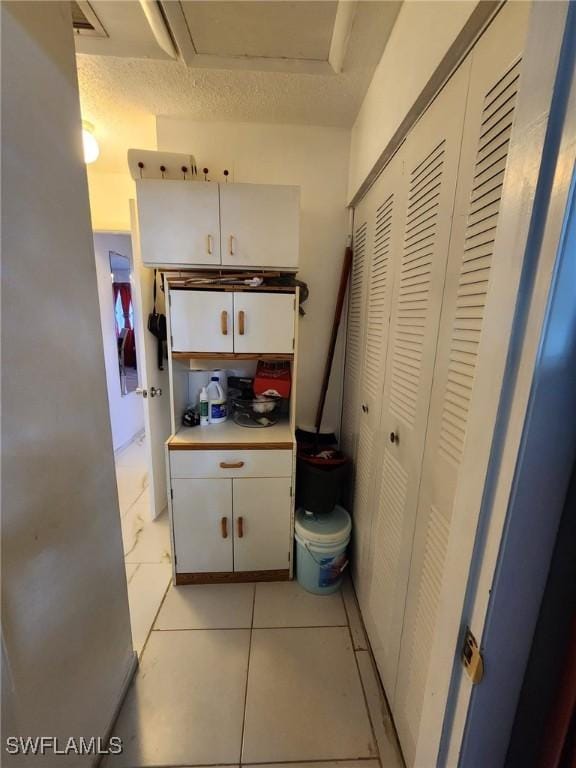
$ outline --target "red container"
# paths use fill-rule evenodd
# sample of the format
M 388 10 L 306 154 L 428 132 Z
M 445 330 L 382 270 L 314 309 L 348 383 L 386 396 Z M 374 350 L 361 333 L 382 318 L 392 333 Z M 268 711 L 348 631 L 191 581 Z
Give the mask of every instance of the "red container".
M 291 371 L 289 362 L 277 362 L 259 361 L 257 367 L 256 375 L 254 381 L 254 391 L 255 395 L 263 395 L 287 398 L 290 396 L 291 384 Z

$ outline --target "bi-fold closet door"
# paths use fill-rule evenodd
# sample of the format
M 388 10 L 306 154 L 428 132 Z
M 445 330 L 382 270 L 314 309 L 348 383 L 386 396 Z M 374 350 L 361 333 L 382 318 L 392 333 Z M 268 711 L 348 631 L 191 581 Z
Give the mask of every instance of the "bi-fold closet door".
M 430 663 L 447 546 L 453 519 L 453 502 L 459 474 L 477 366 L 481 363 L 480 342 L 492 254 L 495 247 L 500 200 L 519 80 L 519 58 L 524 42 L 528 12 L 526 4 L 507 4 L 414 128 L 355 213 L 355 240 L 361 235 L 362 292 L 351 290 L 350 310 L 359 306 L 347 340 L 357 344 L 354 354 L 355 385 L 343 410 L 343 435 L 353 431 L 356 466 L 354 505 L 354 580 L 369 637 L 392 710 L 407 764 L 414 763 Z M 379 304 L 379 286 L 372 276 L 379 262 L 376 233 L 378 209 L 390 198 L 394 201 L 386 260 L 388 298 Z

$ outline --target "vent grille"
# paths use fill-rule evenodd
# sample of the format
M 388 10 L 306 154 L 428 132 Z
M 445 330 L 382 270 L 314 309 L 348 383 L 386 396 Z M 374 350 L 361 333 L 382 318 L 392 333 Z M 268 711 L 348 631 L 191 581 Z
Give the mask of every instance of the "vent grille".
M 518 61 L 491 89 L 485 97 L 465 233 L 457 292 L 455 316 L 452 331 L 448 374 L 441 421 L 439 449 L 444 458 L 459 466 L 463 451 L 484 315 L 502 191 L 517 94 L 520 65 Z
M 343 418 L 343 439 L 345 451 L 354 454 L 354 438 L 356 430 L 357 398 L 360 380 L 361 348 L 362 338 L 363 290 L 366 254 L 367 226 L 365 221 L 356 230 L 354 236 L 354 250 L 349 303 L 346 354 L 346 373 L 344 395 Z
M 90 5 L 86 0 L 81 0 L 80 2 L 72 1 L 70 4 L 74 32 L 79 35 L 84 35 L 94 37 L 107 37 L 107 33 Z
M 389 286 L 389 261 L 392 232 L 393 204 L 393 195 L 391 195 L 377 208 L 372 260 L 370 272 L 370 284 L 366 339 L 366 353 L 364 377 L 366 391 L 369 396 L 376 398 L 383 385 L 382 369 L 385 352 L 385 339 L 388 326 Z
M 417 732 L 423 701 L 423 693 L 425 689 L 430 651 L 434 635 L 438 603 L 441 589 L 449 530 L 449 524 L 436 507 L 431 506 L 428 519 L 424 554 L 416 604 L 415 620 L 412 624 L 412 630 L 410 640 L 408 683 L 406 689 L 405 709 L 408 721 L 413 729 Z
M 430 279 L 436 239 L 437 223 L 444 162 L 445 144 L 444 139 L 412 170 L 411 175 L 398 298 L 395 314 L 390 401 L 390 411 L 413 427 L 415 420 L 420 381 L 424 338 L 428 312 Z

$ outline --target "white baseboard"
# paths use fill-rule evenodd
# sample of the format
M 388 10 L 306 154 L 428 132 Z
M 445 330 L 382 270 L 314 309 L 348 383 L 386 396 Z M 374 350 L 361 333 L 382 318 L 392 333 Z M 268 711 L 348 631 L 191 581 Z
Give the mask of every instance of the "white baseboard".
M 103 736 L 103 742 L 105 745 L 112 734 L 113 729 L 128 691 L 138 667 L 139 662 L 137 652 L 133 651 L 119 691 L 117 702 L 114 708 L 107 727 Z M 97 756 L 93 762 L 93 768 L 98 768 L 102 760 L 103 756 Z
M 145 436 L 145 430 L 146 429 L 142 428 L 135 433 L 131 438 L 124 442 L 124 443 L 114 450 L 114 456 L 116 457 L 130 445 L 134 442 L 140 439 Z

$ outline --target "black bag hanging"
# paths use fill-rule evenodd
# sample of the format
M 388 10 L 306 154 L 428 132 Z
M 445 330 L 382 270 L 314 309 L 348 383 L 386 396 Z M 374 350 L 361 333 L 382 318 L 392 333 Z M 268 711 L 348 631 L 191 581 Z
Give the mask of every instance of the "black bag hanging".
M 164 343 L 167 339 L 167 327 L 165 315 L 158 313 L 156 308 L 157 288 L 157 270 L 154 268 L 153 297 L 153 310 L 148 317 L 148 329 L 157 340 L 157 362 L 159 370 L 164 370 L 163 362 L 164 358 Z

